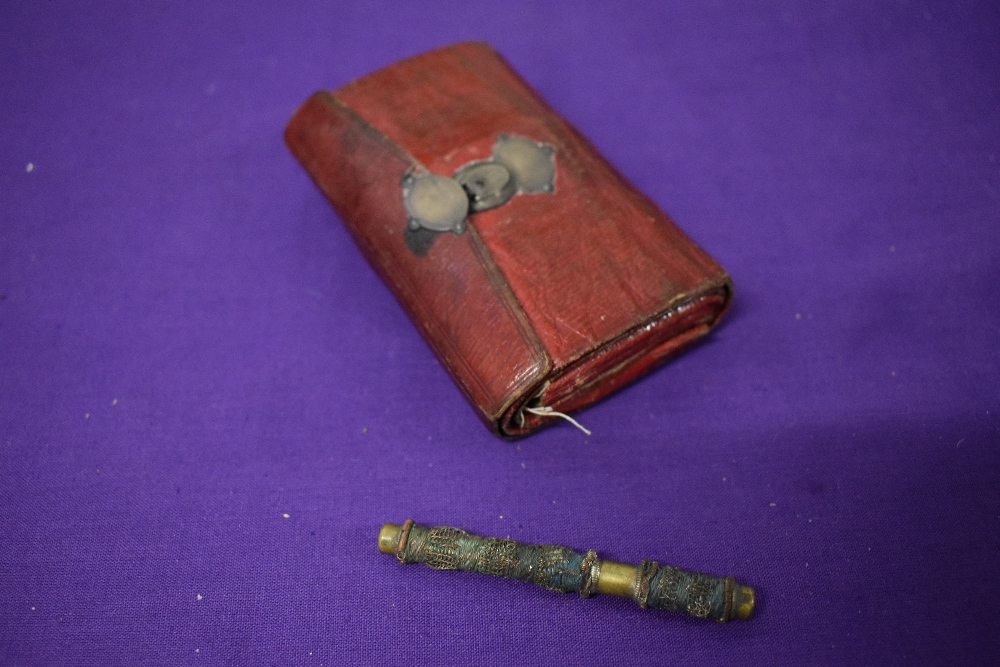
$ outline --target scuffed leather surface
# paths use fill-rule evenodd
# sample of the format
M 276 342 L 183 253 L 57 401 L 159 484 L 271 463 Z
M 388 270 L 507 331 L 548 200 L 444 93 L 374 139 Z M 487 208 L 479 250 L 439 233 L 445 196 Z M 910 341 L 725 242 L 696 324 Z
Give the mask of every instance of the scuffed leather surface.
M 386 281 L 457 382 L 488 423 L 506 407 L 511 395 L 531 385 L 547 368 L 547 359 L 520 318 L 520 314 L 494 270 L 486 260 L 474 234 L 443 234 L 435 241 L 430 258 L 415 256 L 403 242 L 402 230 L 407 218 L 400 193 L 400 180 L 406 172 L 420 166 L 362 119 L 329 95 L 318 93 L 300 110 L 285 132 L 288 143 L 346 222 L 361 249 Z
M 996 613 L 1000 582 L 992 573 L 1000 548 L 1000 208 L 999 4 L 994 0 L 834 2 L 642 0 L 630 3 L 518 0 L 462 0 L 264 3 L 51 1 L 0 3 L 0 664 L 14 666 L 377 667 L 636 666 L 651 667 L 956 666 L 989 664 L 1000 652 Z M 592 437 L 565 423 L 507 443 L 484 429 L 445 369 L 281 138 L 289 118 L 313 90 L 330 90 L 413 54 L 470 37 L 486 39 L 615 165 L 731 273 L 739 291 L 725 322 L 692 351 L 575 415 Z M 738 578 L 760 592 L 758 615 L 720 627 L 602 596 L 584 600 L 493 577 L 404 566 L 375 549 L 379 525 L 408 518 L 526 542 L 555 543 L 633 564 L 645 558 Z
M 287 135 L 292 148 L 333 203 L 368 257 L 374 260 L 382 273 L 488 425 L 504 435 L 524 434 L 550 421 L 521 411 L 528 403 L 563 410 L 580 409 L 652 368 L 712 327 L 728 305 L 732 292 L 729 276 L 658 208 L 629 184 L 576 130 L 550 108 L 487 44 L 464 42 L 405 60 L 344 86 L 329 98 L 318 96 L 293 118 Z M 487 159 L 500 134 L 523 136 L 555 147 L 556 173 L 555 193 L 521 195 L 496 208 L 470 215 L 468 234 L 440 236 L 425 257 L 413 257 L 402 244 L 398 182 L 407 165 L 383 168 L 384 152 L 356 147 L 354 136 L 365 133 L 351 124 L 367 127 L 373 142 L 411 157 L 409 166 L 448 176 L 469 162 Z M 309 109 L 322 98 L 338 119 L 333 126 Z M 504 327 L 494 324 L 502 314 Z

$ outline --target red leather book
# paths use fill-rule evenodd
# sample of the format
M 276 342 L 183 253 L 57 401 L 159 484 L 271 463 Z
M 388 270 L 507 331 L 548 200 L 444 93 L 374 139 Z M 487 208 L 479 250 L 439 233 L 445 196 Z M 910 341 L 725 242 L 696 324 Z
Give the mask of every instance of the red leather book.
M 462 43 L 407 59 L 327 93 L 317 92 L 296 112 L 286 131 L 286 142 L 332 204 L 368 260 L 381 275 L 488 427 L 502 436 L 520 436 L 554 420 L 546 411 L 570 412 L 586 406 L 644 374 L 714 327 L 732 298 L 731 277 L 652 202 L 624 179 L 577 130 L 550 108 L 491 47 L 478 43 Z

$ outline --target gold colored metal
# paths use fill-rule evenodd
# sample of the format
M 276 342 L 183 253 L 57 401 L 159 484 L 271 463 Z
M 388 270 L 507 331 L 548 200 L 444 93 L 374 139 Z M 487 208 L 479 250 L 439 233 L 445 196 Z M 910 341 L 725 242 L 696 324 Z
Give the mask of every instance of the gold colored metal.
M 601 568 L 600 578 L 598 582 L 598 593 L 606 594 L 631 599 L 635 588 L 638 569 L 634 566 L 604 559 Z
M 529 581 L 550 589 L 565 592 L 575 591 L 585 598 L 597 593 L 631 599 L 641 606 L 674 610 L 723 622 L 734 619 L 747 620 L 754 614 L 755 592 L 753 588 L 739 584 L 730 577 L 716 577 L 687 571 L 645 560 L 640 567 L 598 558 L 596 552 L 590 550 L 586 555 L 553 545 L 526 545 L 507 539 L 477 537 L 454 528 L 417 526 L 409 519 L 404 525 L 385 523 L 379 532 L 378 548 L 381 553 L 395 556 L 401 563 L 422 562 L 435 569 L 461 569 Z
M 378 548 L 380 552 L 384 554 L 395 555 L 401 528 L 399 524 L 386 523 L 382 527 L 379 534 L 378 543 Z
M 752 616 L 755 606 L 755 592 L 753 588 L 741 585 L 737 589 L 734 596 L 735 618 L 742 620 L 747 620 Z

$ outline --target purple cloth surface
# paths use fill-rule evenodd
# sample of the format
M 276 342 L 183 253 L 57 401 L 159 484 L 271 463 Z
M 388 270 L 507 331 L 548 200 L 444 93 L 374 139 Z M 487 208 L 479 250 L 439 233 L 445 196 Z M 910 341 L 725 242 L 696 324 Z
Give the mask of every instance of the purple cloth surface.
M 1000 9 L 995 2 L 761 3 L 498 3 L 467 1 L 427 3 L 300 3 L 253 7 L 214 3 L 4 3 L 0 17 L 0 665 L 28 665 L 987 664 L 998 654 L 996 565 L 1000 547 L 1000 232 Z M 489 435 L 281 139 L 284 124 L 314 89 L 330 89 L 406 56 L 465 39 L 488 40 L 563 114 L 733 275 L 738 291 L 732 315 L 708 340 L 640 382 L 577 415 L 592 437 L 562 423 L 514 444 Z M 379 526 L 408 518 L 527 541 L 558 543 L 630 563 L 645 558 L 734 577 L 759 591 L 756 618 L 721 626 L 603 596 L 587 600 L 485 576 L 401 565 L 375 551 Z

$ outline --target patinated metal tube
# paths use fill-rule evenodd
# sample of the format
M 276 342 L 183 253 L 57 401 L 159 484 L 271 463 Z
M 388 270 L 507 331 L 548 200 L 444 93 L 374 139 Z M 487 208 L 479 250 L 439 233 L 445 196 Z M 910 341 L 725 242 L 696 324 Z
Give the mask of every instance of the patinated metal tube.
M 456 528 L 418 526 L 411 519 L 402 524 L 385 524 L 379 533 L 378 548 L 383 553 L 394 555 L 402 563 L 423 563 L 434 569 L 471 571 L 530 582 L 557 592 L 577 592 L 583 597 L 601 593 L 632 599 L 643 608 L 662 608 L 723 622 L 735 619 L 746 620 L 752 615 L 755 602 L 754 589 L 736 583 L 732 577 L 715 577 L 643 560 L 639 567 L 599 558 L 593 549 L 584 554 L 562 546 L 524 544 L 510 539 L 478 537 Z

